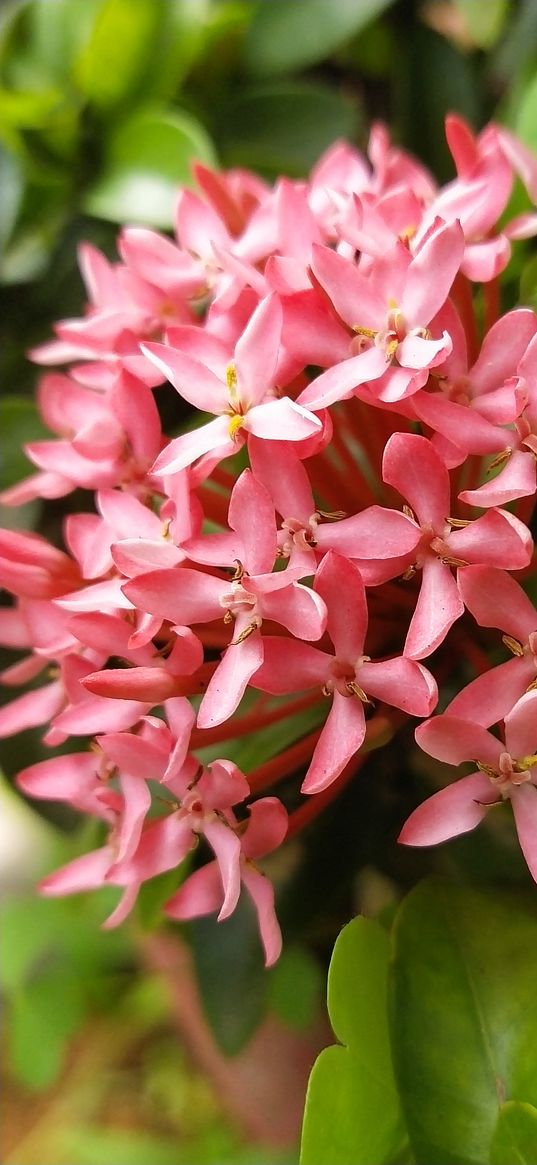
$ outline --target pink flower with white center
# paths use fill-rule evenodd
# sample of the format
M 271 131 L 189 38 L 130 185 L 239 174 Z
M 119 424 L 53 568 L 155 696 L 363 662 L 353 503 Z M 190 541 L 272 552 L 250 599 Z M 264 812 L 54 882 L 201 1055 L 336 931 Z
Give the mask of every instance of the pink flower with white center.
M 244 441 L 248 433 L 267 439 L 283 439 L 301 441 L 322 429 L 319 419 L 286 396 L 277 399 L 274 378 L 280 344 L 282 320 L 278 296 L 272 295 L 262 301 L 253 314 L 245 331 L 237 343 L 231 360 L 225 347 L 207 333 L 198 337 L 199 358 L 165 345 L 151 344 L 142 345 L 144 352 L 189 402 L 203 411 L 217 414 L 213 421 L 172 441 L 158 458 L 151 471 L 157 475 L 173 473 L 186 467 L 209 451 L 218 451 L 220 459 L 231 455 Z
M 374 382 L 373 392 L 376 398 L 387 403 L 397 401 L 426 384 L 430 369 L 442 364 L 451 351 L 451 339 L 445 330 L 439 338 L 433 338 L 429 326 L 446 301 L 461 261 L 464 243 L 460 224 L 447 225 L 438 220 L 414 257 L 401 241 L 381 258 L 376 258 L 366 276 L 355 264 L 326 248 L 314 248 L 313 273 L 330 298 L 339 316 L 355 334 L 354 346 L 358 354 L 318 376 L 299 397 L 299 402 L 309 408 L 321 408 L 343 399 L 361 385 Z
M 405 824 L 399 838 L 402 843 L 415 846 L 433 845 L 473 829 L 482 819 L 490 807 L 506 800 L 511 801 L 520 845 L 532 877 L 537 881 L 537 721 L 537 692 L 533 691 L 523 695 L 505 718 L 505 744 L 482 726 L 446 713 L 419 726 L 416 730 L 416 739 L 421 748 L 430 755 L 446 763 L 457 765 L 469 760 L 478 766 L 476 771 L 435 794 L 415 810 Z
M 300 638 L 318 639 L 325 629 L 325 608 L 322 599 L 313 591 L 297 582 L 297 571 L 272 572 L 277 550 L 274 511 L 268 493 L 249 471 L 244 471 L 233 489 L 228 520 L 237 537 L 232 548 L 241 552 L 235 556 L 235 571 L 230 580 L 180 566 L 176 569 L 150 572 L 127 583 L 123 589 L 127 596 L 136 606 L 174 622 L 204 623 L 219 619 L 234 623 L 234 634 L 207 688 L 198 715 L 198 726 L 205 728 L 214 727 L 229 718 L 236 709 L 249 682 L 263 661 L 264 640 L 260 630 L 264 619 L 275 621 Z M 223 534 L 227 547 L 222 551 L 217 543 L 216 556 L 221 563 L 227 555 L 229 543 Z
M 267 637 L 263 664 L 252 680 L 252 685 L 276 696 L 317 686 L 333 702 L 302 786 L 304 793 L 318 793 L 332 783 L 363 743 L 366 730 L 364 705 L 371 704 L 370 696 L 402 709 L 412 715 L 427 716 L 437 701 L 436 685 L 430 673 L 418 663 L 404 657 L 372 662 L 364 650 L 368 618 L 364 584 L 356 565 L 330 550 L 317 571 L 314 587 L 324 600 L 328 611 L 327 630 L 334 647 L 333 654 L 292 640 Z
M 282 939 L 274 908 L 274 890 L 270 881 L 257 866 L 257 861 L 282 843 L 286 835 L 288 822 L 287 814 L 281 802 L 272 796 L 255 801 L 249 809 L 249 817 L 241 837 L 240 877 L 256 908 L 265 956 L 266 966 L 271 966 L 280 956 Z M 167 916 L 182 922 L 219 910 L 222 899 L 222 889 L 217 862 L 212 862 L 194 872 L 165 906 Z M 223 918 L 222 907 L 218 917 Z
M 450 568 L 477 563 L 489 566 L 500 565 L 508 569 L 521 569 L 530 562 L 534 545 L 527 527 L 508 511 L 492 510 L 474 521 L 450 519 L 450 481 L 448 472 L 429 440 L 418 435 L 406 433 L 395 433 L 388 442 L 383 456 L 383 480 L 401 493 L 410 504 L 409 516 L 414 517 L 422 532 L 422 538 L 410 570 L 422 569 L 421 588 L 405 641 L 405 655 L 415 659 L 425 658 L 438 647 L 455 621 L 462 615 L 465 608 Z

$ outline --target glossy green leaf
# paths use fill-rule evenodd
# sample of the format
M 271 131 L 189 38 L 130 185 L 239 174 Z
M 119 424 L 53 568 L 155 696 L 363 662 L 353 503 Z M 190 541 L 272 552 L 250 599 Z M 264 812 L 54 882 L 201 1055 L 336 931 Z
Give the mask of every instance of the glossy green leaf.
M 340 0 L 336 3 L 331 0 L 259 0 L 245 41 L 245 60 L 251 70 L 265 76 L 279 74 L 309 66 L 328 57 L 340 44 L 357 33 L 390 7 L 395 0 Z
M 472 40 L 477 47 L 484 49 L 489 49 L 499 40 L 508 12 L 508 0 L 456 0 L 455 5 L 459 11 L 467 28 Z
M 142 108 L 113 132 L 107 148 L 103 172 L 86 197 L 85 208 L 91 215 L 118 222 L 130 222 L 165 228 L 171 227 L 175 202 L 179 185 L 192 183 L 191 164 L 197 160 L 214 166 L 215 158 L 212 144 L 201 124 L 189 115 L 165 109 Z
M 491 1143 L 490 1158 L 490 1165 L 534 1165 L 537 1160 L 537 1110 L 534 1106 L 516 1101 L 508 1101 L 501 1109 Z
M 404 902 L 394 923 L 391 995 L 391 1025 L 394 1059 L 410 1140 L 418 1163 L 440 1162 L 444 1165 L 482 1165 L 488 1158 L 489 1147 L 499 1110 L 506 1095 L 537 1103 L 537 996 L 535 990 L 537 938 L 537 907 L 534 899 L 527 901 L 522 892 L 483 891 L 430 879 L 420 884 Z
M 271 177 L 283 173 L 299 177 L 308 171 L 321 153 L 338 137 L 354 138 L 360 127 L 361 116 L 358 106 L 327 86 L 296 83 L 281 83 L 270 87 L 242 92 L 239 97 L 222 108 L 219 124 L 219 139 L 225 164 L 251 167 Z
M 306 1101 L 301 1150 L 301 1165 L 348 1165 L 351 1161 L 379 1165 L 390 1162 L 401 1152 L 405 1141 L 391 1059 L 387 1013 L 387 986 L 389 939 L 379 923 L 360 917 L 346 926 L 337 939 L 330 966 L 328 984 L 328 1007 L 334 1033 L 344 1046 L 333 1046 L 320 1053 L 311 1074 Z
M 91 101 L 103 108 L 112 106 L 125 98 L 137 88 L 152 59 L 161 20 L 159 5 L 155 5 L 154 0 L 105 0 L 98 13 L 89 40 L 74 62 L 73 71 L 74 78 L 81 92 Z

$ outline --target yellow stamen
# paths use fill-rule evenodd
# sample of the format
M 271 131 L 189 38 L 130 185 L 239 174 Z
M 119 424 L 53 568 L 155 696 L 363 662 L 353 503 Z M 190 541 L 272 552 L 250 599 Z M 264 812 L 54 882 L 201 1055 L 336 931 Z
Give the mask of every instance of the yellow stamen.
M 374 339 L 377 334 L 377 330 L 356 325 L 353 326 L 353 330 L 356 334 L 361 335 L 365 337 L 370 339 Z
M 465 528 L 470 524 L 470 520 L 459 519 L 448 517 L 447 516 L 446 521 L 450 526 L 452 528 Z
M 511 651 L 514 656 L 521 657 L 524 655 L 524 650 L 520 642 L 516 639 L 508 635 L 502 635 L 502 641 L 507 648 Z
M 238 645 L 244 641 L 254 633 L 258 629 L 259 625 L 257 622 L 253 621 L 239 634 L 237 638 L 232 640 L 229 645 Z
M 508 461 L 512 453 L 512 447 L 507 447 L 498 454 L 489 464 L 487 468 L 487 473 L 491 472 Z
M 229 434 L 232 440 L 236 440 L 239 430 L 243 427 L 244 423 L 244 417 L 239 414 L 234 414 L 230 419 L 228 428 Z

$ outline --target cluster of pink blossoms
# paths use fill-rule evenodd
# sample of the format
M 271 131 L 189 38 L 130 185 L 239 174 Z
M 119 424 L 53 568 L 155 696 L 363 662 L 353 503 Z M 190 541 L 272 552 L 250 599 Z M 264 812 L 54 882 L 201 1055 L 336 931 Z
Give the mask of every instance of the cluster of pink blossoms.
M 63 894 L 111 884 L 122 892 L 108 926 L 127 916 L 144 881 L 181 865 L 202 838 L 210 859 L 190 871 L 164 909 L 174 920 L 234 911 L 243 885 L 256 904 L 267 964 L 277 959 L 281 943 L 272 884 L 257 862 L 318 813 L 360 767 L 366 752 L 391 737 L 407 717 L 429 718 L 437 706 L 436 678 L 453 686 L 474 675 L 442 713 L 420 723 L 415 738 L 426 753 L 453 764 L 474 760 L 476 771 L 431 796 L 407 821 L 400 839 L 412 845 L 430 845 L 474 827 L 493 803 L 510 800 L 523 853 L 537 880 L 537 612 L 512 572 L 529 572 L 534 550 L 529 528 L 537 486 L 537 315 L 527 307 L 500 314 L 499 278 L 509 261 L 513 241 L 537 234 L 537 214 L 528 213 L 499 227 L 517 173 L 534 202 L 537 198 L 537 161 L 506 130 L 490 125 L 478 137 L 455 115 L 446 124 L 457 176 L 443 189 L 378 126 L 371 134 L 367 156 L 338 143 L 320 160 L 307 181 L 279 180 L 273 188 L 243 170 L 219 174 L 197 167 L 200 194 L 183 190 L 178 197 L 175 240 L 136 226 L 121 231 L 115 264 L 88 245 L 81 247 L 81 266 L 90 301 L 86 316 L 57 324 L 57 338 L 32 353 L 42 366 L 70 365 L 69 372 L 46 372 L 39 387 L 40 414 L 57 437 L 26 446 L 37 473 L 3 495 L 5 504 L 65 496 L 77 487 L 95 492 L 95 509 L 66 518 L 63 551 L 34 534 L 0 532 L 0 579 L 16 603 L 0 612 L 1 642 L 30 654 L 2 674 L 4 684 L 23 685 L 43 673 L 47 680 L 9 702 L 0 713 L 1 735 L 44 724 L 46 746 L 81 737 L 84 745 L 20 772 L 18 786 L 33 797 L 60 800 L 103 821 L 105 844 L 44 879 L 44 893 Z M 225 756 L 226 745 L 264 729 L 285 730 L 284 746 L 245 775 Z M 165 380 L 202 416 L 200 423 L 171 438 L 162 433 L 157 402 Z M 491 668 L 474 625 L 498 629 L 512 658 Z M 294 775 L 303 776 L 303 802 L 289 815 L 273 789 Z

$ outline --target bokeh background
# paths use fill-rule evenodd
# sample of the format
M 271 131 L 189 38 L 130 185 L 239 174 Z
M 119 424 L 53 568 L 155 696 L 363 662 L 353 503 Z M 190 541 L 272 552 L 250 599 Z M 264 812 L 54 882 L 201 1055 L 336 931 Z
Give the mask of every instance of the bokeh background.
M 442 182 L 453 174 L 443 132 L 444 115 L 455 109 L 477 129 L 495 117 L 537 149 L 537 4 L 530 0 L 171 0 L 5 0 L 0 10 L 0 178 L 2 423 L 2 489 L 29 471 L 21 444 L 45 434 L 33 400 L 37 374 L 25 355 L 29 347 L 48 338 L 54 319 L 81 314 L 85 300 L 76 260 L 78 241 L 90 240 L 112 258 L 117 227 L 126 222 L 171 231 L 177 184 L 192 184 L 192 161 L 216 167 L 250 167 L 267 179 L 305 176 L 323 150 L 340 137 L 365 148 L 371 121 L 386 121 L 395 140 L 417 154 Z M 158 909 L 169 893 L 165 877 L 145 887 L 137 917 L 119 932 L 103 933 L 98 926 L 107 912 L 106 896 L 45 902 L 33 892 L 37 877 L 95 844 L 92 829 L 54 807 L 28 806 L 12 786 L 13 774 L 42 755 L 38 732 L 2 742 L 2 951 L 0 986 L 5 1003 L 2 1161 L 7 1165 L 213 1165 L 294 1161 L 308 1063 L 327 1037 L 323 1007 L 326 961 L 339 926 L 358 905 L 376 910 L 428 868 L 424 857 L 383 855 L 378 826 L 389 820 L 393 787 L 386 775 L 384 802 L 379 802 L 374 778 L 362 782 L 359 805 L 351 799 L 308 838 L 300 855 L 291 847 L 281 859 L 296 876 L 283 907 L 286 949 L 278 967 L 265 974 L 251 918 L 244 910 L 218 929 L 213 920 L 196 922 L 185 938 L 157 928 Z M 88 499 L 77 493 L 66 502 L 36 503 L 2 513 L 2 524 L 57 537 L 66 509 L 87 509 Z M 436 861 L 473 863 L 476 878 L 489 841 L 473 838 L 471 852 L 463 838 Z M 523 254 L 526 301 L 534 304 L 537 271 L 530 247 Z M 494 857 L 511 880 L 519 876 L 512 852 L 500 846 Z M 367 811 L 371 825 L 358 842 L 352 821 Z M 517 189 L 508 213 L 524 209 L 524 195 Z M 406 781 L 411 803 L 419 773 Z

